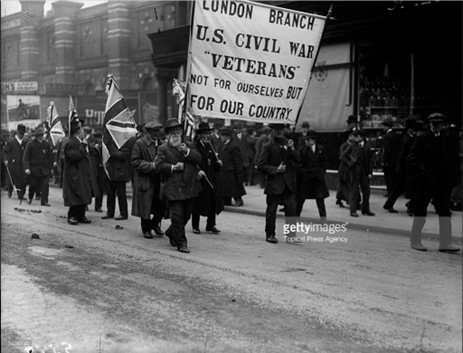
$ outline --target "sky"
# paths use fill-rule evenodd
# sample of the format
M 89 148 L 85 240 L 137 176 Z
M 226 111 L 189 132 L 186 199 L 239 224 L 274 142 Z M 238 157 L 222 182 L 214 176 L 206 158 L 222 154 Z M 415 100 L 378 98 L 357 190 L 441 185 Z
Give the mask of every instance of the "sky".
M 1 17 L 10 15 L 21 11 L 21 5 L 19 0 L 1 0 Z M 93 6 L 102 3 L 106 2 L 108 0 L 93 0 L 83 1 L 71 0 L 74 1 L 79 2 L 84 4 L 83 8 Z M 53 1 L 48 0 L 45 4 L 44 9 L 44 16 L 50 9 L 51 11 Z

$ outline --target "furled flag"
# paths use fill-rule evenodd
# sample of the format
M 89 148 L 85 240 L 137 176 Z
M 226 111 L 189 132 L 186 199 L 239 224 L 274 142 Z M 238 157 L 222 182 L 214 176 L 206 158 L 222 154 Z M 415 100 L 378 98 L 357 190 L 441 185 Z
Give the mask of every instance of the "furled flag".
M 71 94 L 69 97 L 69 106 L 68 125 L 68 132 L 70 137 L 71 131 L 71 125 L 72 121 L 76 120 L 80 120 L 78 118 L 77 112 L 74 105 L 73 100 Z
M 115 80 L 113 75 L 109 75 L 106 88 L 107 97 L 103 127 L 102 154 L 102 160 L 105 171 L 109 179 L 109 175 L 106 164 L 111 156 L 121 148 L 129 139 L 137 134 L 136 123 L 133 117 L 134 112 L 131 112 L 127 106 Z
M 48 120 L 50 128 L 50 137 L 54 147 L 65 135 L 64 129 L 60 120 L 59 119 L 59 115 L 57 111 L 53 101 L 50 101 L 49 107 L 47 109 Z
M 181 81 L 174 78 L 173 85 L 173 89 L 172 94 L 177 97 L 177 102 L 179 105 L 179 115 L 178 119 L 181 124 L 183 119 L 184 136 L 190 138 L 192 141 L 195 135 L 196 123 L 195 117 L 187 110 L 183 113 L 184 109 L 185 95 L 186 87 L 186 83 Z

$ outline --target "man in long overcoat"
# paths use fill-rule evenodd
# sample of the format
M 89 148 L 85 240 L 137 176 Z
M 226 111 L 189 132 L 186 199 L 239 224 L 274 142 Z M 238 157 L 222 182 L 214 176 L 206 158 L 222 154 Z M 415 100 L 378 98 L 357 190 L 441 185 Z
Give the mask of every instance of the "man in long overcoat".
M 194 145 L 196 149 L 201 155 L 201 161 L 198 165 L 200 169 L 197 178 L 201 181 L 202 190 L 196 199 L 192 214 L 192 225 L 194 234 L 200 234 L 201 232 L 199 228 L 200 216 L 207 216 L 206 231 L 214 233 L 220 233 L 220 230 L 216 228 L 216 217 L 223 209 L 223 205 L 221 197 L 221 186 L 219 181 L 222 162 L 213 151 L 211 143 L 211 129 L 208 123 L 202 121 L 196 131 L 196 135 Z
M 264 192 L 267 196 L 266 223 L 265 229 L 266 237 L 266 241 L 272 243 L 278 243 L 276 236 L 276 213 L 279 202 L 283 203 L 285 212 L 286 224 L 292 225 L 295 221 L 296 213 L 296 167 L 301 161 L 299 152 L 294 147 L 294 141 L 283 138 L 284 128 L 284 124 L 268 124 L 272 131 L 272 137 L 268 143 L 264 145 L 257 165 L 259 171 L 268 177 Z M 293 235 L 294 231 L 287 234 Z
M 88 147 L 84 140 L 83 132 L 81 129 L 81 124 L 77 118 L 71 122 L 70 131 L 71 135 L 65 147 L 64 154 L 63 192 L 64 205 L 69 206 L 68 217 L 68 223 L 75 226 L 79 223 L 87 224 L 92 222 L 85 217 L 86 205 L 91 204 L 93 196 L 99 196 L 99 192 L 95 175 L 92 169 Z
M 235 198 L 235 206 L 238 207 L 244 205 L 242 198 L 246 193 L 243 185 L 245 181 L 244 176 L 244 170 L 243 159 L 239 145 L 234 140 L 232 137 L 232 132 L 230 128 L 225 127 L 220 130 L 223 143 L 218 152 L 219 158 L 223 163 L 223 166 L 220 178 L 220 183 L 222 186 L 222 194 L 224 205 L 231 205 L 231 198 Z
M 35 138 L 27 143 L 23 157 L 23 166 L 25 170 L 25 174 L 29 176 L 30 183 L 27 203 L 31 203 L 35 193 L 41 195 L 41 206 L 51 206 L 48 202 L 49 188 L 49 179 L 52 172 L 53 162 L 53 157 L 52 150 L 49 143 L 43 139 L 44 129 L 41 127 L 37 127 L 34 132 Z
M 95 173 L 96 178 L 99 191 L 99 196 L 95 196 L 95 212 L 103 212 L 102 209 L 103 198 L 106 188 L 108 181 L 106 174 L 103 167 L 102 160 L 102 136 L 103 134 L 102 129 L 97 129 L 92 135 L 92 139 L 87 139 L 87 141 L 92 141 L 88 143 L 89 147 L 90 159 L 91 160 L 93 172 Z
M 17 190 L 19 199 L 22 199 L 25 192 L 26 185 L 24 180 L 23 157 L 26 145 L 27 144 L 24 138 L 26 127 L 22 124 L 18 124 L 17 128 L 17 132 L 14 137 L 7 141 L 6 145 L 3 150 L 3 158 L 4 164 L 8 167 L 12 181 Z M 11 185 L 11 180 L 9 180 L 9 176 L 7 176 L 8 192 L 8 197 L 12 197 L 13 185 Z
M 300 216 L 304 205 L 305 199 L 315 199 L 321 221 L 326 219 L 327 214 L 324 199 L 330 195 L 325 180 L 325 175 L 327 167 L 327 160 L 324 146 L 320 145 L 316 143 L 316 132 L 313 130 L 308 130 L 306 134 L 306 142 L 298 150 L 301 157 L 301 166 L 297 171 L 298 178 L 297 183 L 298 188 L 297 197 L 297 216 Z
M 160 198 L 160 192 L 161 178 L 160 174 L 155 172 L 155 159 L 159 144 L 158 137 L 158 133 L 163 126 L 160 123 L 152 121 L 145 125 L 146 134 L 135 143 L 131 159 L 131 162 L 134 169 L 134 181 L 132 205 L 132 215 L 141 218 L 141 225 L 143 236 L 148 239 L 154 238 L 150 230 L 155 230 L 156 235 L 164 235 L 160 227 L 161 220 L 164 216 L 166 209 L 166 201 Z
M 461 250 L 451 245 L 452 230 L 451 223 L 450 201 L 449 199 L 450 191 L 458 182 L 461 177 L 458 170 L 458 151 L 453 151 L 446 135 L 441 131 L 444 123 L 448 120 L 445 116 L 439 113 L 434 113 L 427 118 L 432 128 L 420 136 L 415 140 L 407 159 L 407 166 L 417 174 L 417 198 L 415 206 L 413 223 L 411 233 L 411 248 L 420 251 L 425 251 L 428 249 L 421 244 L 421 233 L 426 221 L 428 204 L 433 200 L 434 206 L 439 216 L 439 251 L 444 252 L 457 252 Z
M 398 161 L 400 150 L 400 146 L 402 135 L 398 133 L 392 129 L 393 125 L 393 121 L 387 117 L 382 123 L 385 134 L 383 139 L 382 163 L 387 192 L 388 196 L 391 195 L 393 187 L 397 179 L 396 169 Z
M 167 142 L 158 148 L 158 152 L 155 158 L 155 171 L 162 174 L 161 195 L 163 199 L 168 201 L 169 213 L 171 221 L 171 225 L 165 232 L 169 238 L 172 245 L 177 247 L 178 251 L 185 253 L 189 253 L 190 251 L 187 246 L 187 239 L 185 233 L 185 226 L 189 220 L 194 206 L 195 199 L 201 191 L 201 186 L 200 182 L 196 177 L 198 173 L 198 165 L 201 161 L 201 155 L 196 151 L 192 145 L 188 145 L 182 141 L 183 128 L 176 118 L 170 118 L 165 123 L 164 128 L 168 138 Z

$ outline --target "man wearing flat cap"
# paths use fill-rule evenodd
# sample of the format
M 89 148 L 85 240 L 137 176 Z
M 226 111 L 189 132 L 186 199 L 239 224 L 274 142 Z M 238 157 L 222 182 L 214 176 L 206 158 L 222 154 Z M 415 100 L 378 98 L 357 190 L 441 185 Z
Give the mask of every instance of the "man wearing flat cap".
M 182 126 L 176 118 L 169 118 L 165 123 L 164 127 L 168 140 L 166 143 L 159 147 L 155 159 L 155 171 L 162 175 L 161 192 L 161 197 L 168 201 L 169 215 L 172 223 L 165 233 L 169 237 L 171 245 L 177 247 L 178 251 L 185 253 L 189 253 L 190 251 L 187 246 L 187 239 L 185 233 L 185 226 L 189 220 L 194 206 L 195 199 L 201 191 L 201 186 L 200 181 L 196 178 L 198 171 L 198 165 L 201 161 L 201 155 L 196 151 L 192 145 L 182 142 L 182 135 L 183 131 Z
M 70 137 L 64 148 L 64 160 L 63 189 L 64 205 L 69 207 L 68 216 L 68 223 L 72 225 L 87 224 L 92 223 L 85 215 L 87 205 L 91 204 L 93 197 L 99 197 L 99 191 L 95 175 L 92 168 L 88 145 L 84 140 L 84 134 L 81 126 L 81 122 L 77 119 L 73 119 L 70 125 Z
M 160 123 L 153 121 L 145 125 L 146 135 L 137 141 L 134 146 L 131 161 L 134 171 L 134 181 L 132 205 L 132 215 L 141 218 L 141 228 L 144 237 L 148 239 L 154 238 L 151 232 L 152 229 L 159 236 L 164 235 L 160 227 L 161 220 L 164 216 L 166 208 L 166 201 L 161 199 L 160 195 L 161 179 L 160 174 L 156 173 L 155 168 L 155 159 L 160 144 L 158 138 L 158 133 L 163 127 Z
M 53 154 L 49 143 L 43 139 L 44 131 L 43 127 L 37 127 L 34 132 L 35 138 L 28 142 L 25 149 L 23 159 L 23 166 L 25 170 L 25 173 L 30 179 L 29 189 L 27 203 L 31 203 L 35 193 L 41 195 L 40 201 L 42 206 L 51 206 L 48 202 L 49 188 L 49 179 L 52 172 L 53 162 Z
M 239 207 L 244 204 L 242 198 L 246 193 L 244 186 L 245 179 L 243 159 L 241 152 L 240 146 L 235 142 L 232 131 L 229 127 L 223 127 L 220 131 L 223 144 L 219 148 L 218 155 L 219 153 L 219 159 L 223 162 L 223 166 L 220 177 L 220 183 L 222 187 L 222 194 L 224 205 L 231 206 L 232 197 L 235 201 L 234 207 Z
M 278 243 L 276 236 L 276 213 L 279 202 L 283 203 L 286 221 L 287 225 L 295 223 L 296 211 L 296 166 L 301 160 L 299 152 L 295 149 L 293 140 L 288 140 L 283 137 L 284 131 L 284 124 L 268 124 L 272 131 L 272 136 L 269 142 L 264 145 L 257 165 L 259 172 L 263 173 L 267 178 L 267 183 L 265 189 L 267 207 L 266 212 L 266 223 L 265 227 L 266 241 L 270 243 Z M 286 235 L 293 236 L 295 232 L 291 232 Z
M 24 181 L 23 156 L 27 144 L 24 138 L 26 127 L 22 124 L 18 124 L 17 128 L 17 132 L 15 136 L 6 142 L 6 145 L 3 150 L 3 156 L 2 156 L 4 163 L 8 168 L 14 185 L 18 191 L 18 198 L 22 199 L 25 192 L 26 185 Z M 8 176 L 8 196 L 11 197 L 13 192 L 13 184 L 12 186 Z
M 460 249 L 451 245 L 452 230 L 451 225 L 450 198 L 450 191 L 454 186 L 458 184 L 458 179 L 462 177 L 458 170 L 458 151 L 453 151 L 449 146 L 449 142 L 447 136 L 441 131 L 444 123 L 448 120 L 445 116 L 439 113 L 433 113 L 427 118 L 430 125 L 430 130 L 417 137 L 412 147 L 407 159 L 407 167 L 417 175 L 417 198 L 414 211 L 414 216 L 411 234 L 411 248 L 420 251 L 425 251 L 428 249 L 421 244 L 421 233 L 426 221 L 428 204 L 432 201 L 439 216 L 439 251 L 451 253 L 460 251 Z

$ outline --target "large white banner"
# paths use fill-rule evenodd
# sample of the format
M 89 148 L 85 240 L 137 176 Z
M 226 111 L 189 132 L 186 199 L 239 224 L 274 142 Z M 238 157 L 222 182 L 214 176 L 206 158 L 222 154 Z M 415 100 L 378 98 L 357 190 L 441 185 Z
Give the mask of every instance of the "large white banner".
M 326 17 L 294 11 L 248 1 L 226 1 L 196 0 L 191 30 L 188 76 L 188 94 L 187 107 L 192 114 L 199 117 L 229 118 L 258 122 L 268 122 L 295 123 L 308 87 L 312 67 L 318 51 Z

